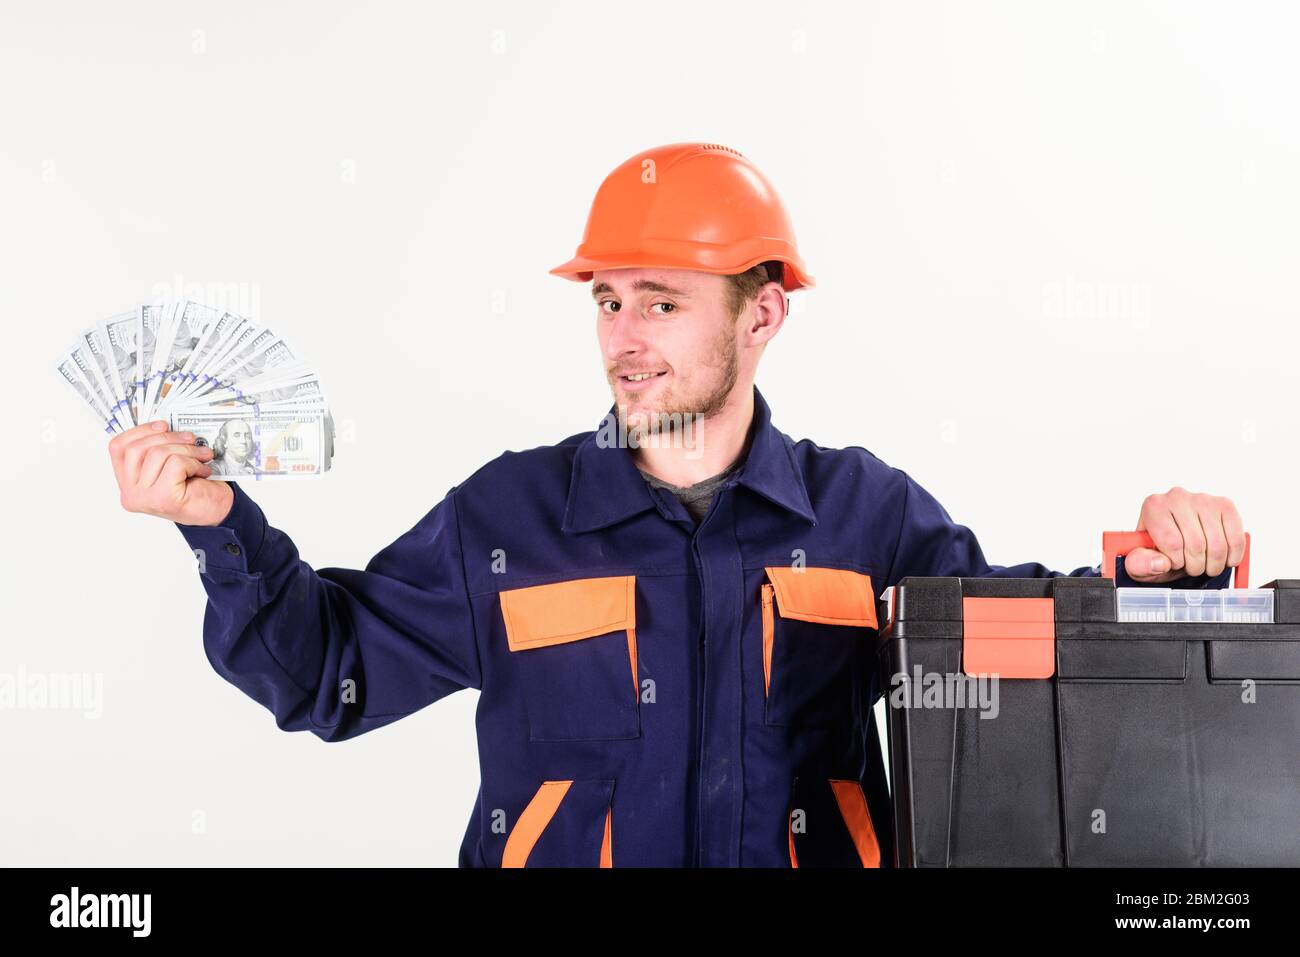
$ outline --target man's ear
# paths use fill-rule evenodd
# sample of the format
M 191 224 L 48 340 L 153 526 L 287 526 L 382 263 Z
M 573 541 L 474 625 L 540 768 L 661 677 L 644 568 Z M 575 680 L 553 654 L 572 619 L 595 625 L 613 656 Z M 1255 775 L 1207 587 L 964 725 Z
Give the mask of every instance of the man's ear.
M 776 282 L 769 282 L 761 288 L 746 312 L 748 316 L 746 333 L 751 339 L 753 344 L 762 344 L 774 337 L 783 324 L 788 312 L 788 299 L 782 286 Z

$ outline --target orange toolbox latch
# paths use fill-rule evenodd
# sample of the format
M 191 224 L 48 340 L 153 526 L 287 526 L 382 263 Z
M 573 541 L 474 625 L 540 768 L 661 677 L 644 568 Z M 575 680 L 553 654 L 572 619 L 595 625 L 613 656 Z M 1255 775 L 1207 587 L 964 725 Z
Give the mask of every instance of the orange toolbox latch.
M 1055 623 L 1054 598 L 986 597 L 963 597 L 963 633 L 962 670 L 967 675 L 995 675 L 1001 678 L 1049 679 L 1055 672 Z

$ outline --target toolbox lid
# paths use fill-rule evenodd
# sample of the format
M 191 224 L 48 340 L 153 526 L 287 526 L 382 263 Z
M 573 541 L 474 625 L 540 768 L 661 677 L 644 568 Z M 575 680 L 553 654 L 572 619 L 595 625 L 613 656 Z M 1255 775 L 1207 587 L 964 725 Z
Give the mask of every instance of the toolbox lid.
M 1216 590 L 1186 590 L 1152 587 L 1116 587 L 1116 621 L 1121 622 L 1164 622 L 1168 621 L 1273 623 L 1275 591 L 1270 588 L 1232 588 Z

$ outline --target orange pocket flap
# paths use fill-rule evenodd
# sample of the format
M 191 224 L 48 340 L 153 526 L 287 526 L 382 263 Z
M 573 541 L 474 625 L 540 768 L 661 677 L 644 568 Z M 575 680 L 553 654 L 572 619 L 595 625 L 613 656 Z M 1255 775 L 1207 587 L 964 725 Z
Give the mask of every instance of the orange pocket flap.
M 635 576 L 610 577 L 581 579 L 501 591 L 500 600 L 510 651 L 516 651 L 576 641 L 613 631 L 635 628 Z
M 769 566 L 764 569 L 774 588 L 778 612 L 782 617 L 826 624 L 877 628 L 875 596 L 870 575 L 853 571 L 829 568 L 807 567 Z

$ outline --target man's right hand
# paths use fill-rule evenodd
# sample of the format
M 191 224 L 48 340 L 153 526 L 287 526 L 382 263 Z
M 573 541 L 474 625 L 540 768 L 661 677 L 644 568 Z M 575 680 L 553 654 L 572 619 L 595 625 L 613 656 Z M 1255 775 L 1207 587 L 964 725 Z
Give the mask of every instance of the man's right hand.
M 232 508 L 234 493 L 228 482 L 207 480 L 214 470 L 207 464 L 214 455 L 210 447 L 196 445 L 194 433 L 167 431 L 167 422 L 155 421 L 141 424 L 115 436 L 109 441 L 109 451 L 120 492 L 120 502 L 127 511 L 154 515 L 184 525 L 217 526 Z

